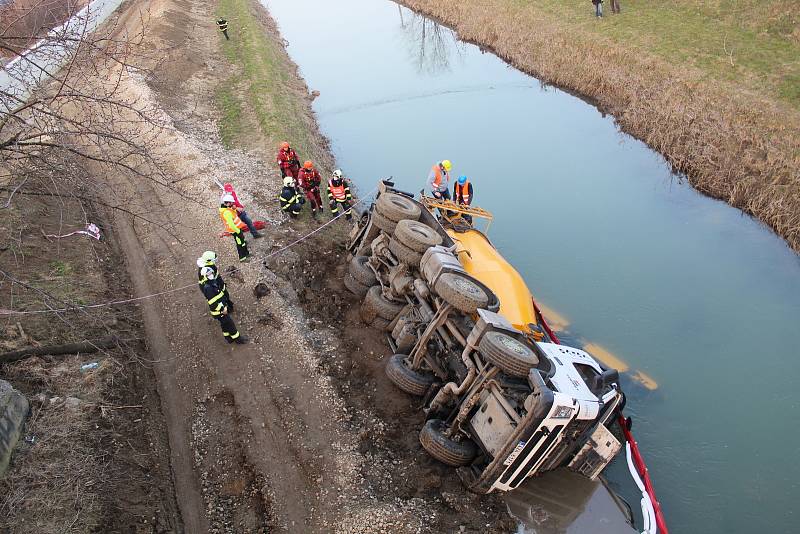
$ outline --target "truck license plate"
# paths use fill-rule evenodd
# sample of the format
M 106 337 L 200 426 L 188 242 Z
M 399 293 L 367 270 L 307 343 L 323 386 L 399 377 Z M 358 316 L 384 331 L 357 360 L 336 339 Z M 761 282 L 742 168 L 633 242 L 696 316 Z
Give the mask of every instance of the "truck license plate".
M 526 442 L 521 440 L 512 452 L 503 463 L 505 466 L 509 466 L 516 458 L 525 446 Z

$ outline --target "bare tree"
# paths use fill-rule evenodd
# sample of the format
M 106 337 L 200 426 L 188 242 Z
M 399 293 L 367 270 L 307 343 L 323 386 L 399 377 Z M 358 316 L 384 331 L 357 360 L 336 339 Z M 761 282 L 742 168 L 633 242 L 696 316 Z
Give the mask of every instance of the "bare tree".
M 463 53 L 464 44 L 459 41 L 454 31 L 420 14 L 405 10 L 408 16 L 404 16 L 404 8 L 399 7 L 401 26 L 409 44 L 410 52 L 420 73 L 436 74 L 450 69 L 451 54 L 455 53 L 458 57 Z
M 0 51 L 11 58 L 2 68 L 0 75 L 0 178 L 6 185 L 6 198 L 0 202 L 0 208 L 12 206 L 15 194 L 25 189 L 50 190 L 54 195 L 74 190 L 84 196 L 92 196 L 104 189 L 106 184 L 93 182 L 84 169 L 88 162 L 95 169 L 121 171 L 139 179 L 153 180 L 172 189 L 159 161 L 156 150 L 158 137 L 169 125 L 138 95 L 132 93 L 122 81 L 129 76 L 145 76 L 142 48 L 144 32 L 129 36 L 117 20 L 111 19 L 99 26 L 106 13 L 119 5 L 120 0 L 101 0 L 76 10 L 74 6 L 66 11 L 67 20 L 52 28 L 26 23 L 28 17 L 55 22 L 54 16 L 44 16 L 40 11 L 49 9 L 51 0 L 30 0 L 17 16 L 4 16 L 5 26 L 0 27 Z M 101 197 L 123 210 L 125 200 L 115 203 L 107 193 Z

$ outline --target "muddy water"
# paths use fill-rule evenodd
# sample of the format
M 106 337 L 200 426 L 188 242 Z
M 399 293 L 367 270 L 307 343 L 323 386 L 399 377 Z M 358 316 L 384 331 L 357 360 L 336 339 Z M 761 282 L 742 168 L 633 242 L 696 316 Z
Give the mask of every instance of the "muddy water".
M 324 133 L 331 138 L 338 162 L 363 192 L 372 188 L 377 178 L 390 175 L 407 191 L 419 191 L 434 160 L 453 159 L 455 174 L 467 174 L 474 184 L 478 204 L 496 214 L 489 236 L 523 275 L 539 299 L 563 316 L 569 342 L 596 344 L 652 377 L 659 385 L 653 392 L 628 379 L 628 410 L 673 532 L 735 533 L 796 531 L 795 501 L 798 496 L 800 419 L 796 394 L 800 363 L 800 261 L 782 242 L 761 225 L 723 203 L 704 198 L 674 176 L 659 155 L 617 130 L 612 119 L 576 97 L 544 86 L 477 47 L 458 42 L 452 32 L 387 0 L 265 0 L 311 88 L 322 93 L 314 104 Z M 638 507 L 622 461 L 607 469 L 607 475 Z

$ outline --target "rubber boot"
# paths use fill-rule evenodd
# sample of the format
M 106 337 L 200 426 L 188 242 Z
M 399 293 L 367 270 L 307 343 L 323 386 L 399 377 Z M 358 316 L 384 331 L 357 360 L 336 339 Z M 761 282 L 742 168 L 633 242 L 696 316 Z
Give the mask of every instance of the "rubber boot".
M 235 343 L 241 345 L 250 343 L 249 342 L 249 338 L 242 334 L 240 334 L 240 336 L 234 340 Z
M 252 237 L 255 239 L 261 238 L 265 236 L 264 235 L 256 231 L 257 232 L 251 232 Z

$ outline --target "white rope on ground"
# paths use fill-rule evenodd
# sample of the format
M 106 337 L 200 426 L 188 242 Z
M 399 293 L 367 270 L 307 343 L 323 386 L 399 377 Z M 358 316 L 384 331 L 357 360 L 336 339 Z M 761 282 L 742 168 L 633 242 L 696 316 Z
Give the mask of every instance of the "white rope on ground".
M 97 304 L 73 306 L 68 308 L 39 310 L 20 311 L 4 309 L 0 309 L 0 316 L 25 315 L 55 313 L 59 313 L 112 306 L 130 303 L 185 290 L 197 286 L 196 282 L 173 289 L 138 297 L 101 303 Z M 266 255 L 263 259 L 266 260 L 289 249 L 290 248 L 314 235 L 346 214 L 343 211 L 341 214 L 294 241 Z M 364 197 L 352 204 L 351 208 L 361 203 L 370 198 L 377 189 L 376 187 Z

